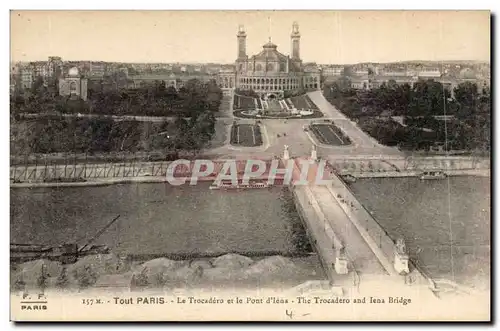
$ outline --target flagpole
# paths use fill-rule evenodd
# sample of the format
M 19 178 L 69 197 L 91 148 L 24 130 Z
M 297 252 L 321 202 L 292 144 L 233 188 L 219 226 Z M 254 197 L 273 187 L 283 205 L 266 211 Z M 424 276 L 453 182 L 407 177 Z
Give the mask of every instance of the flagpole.
M 271 19 L 269 15 L 268 17 L 268 30 L 269 42 L 271 42 Z

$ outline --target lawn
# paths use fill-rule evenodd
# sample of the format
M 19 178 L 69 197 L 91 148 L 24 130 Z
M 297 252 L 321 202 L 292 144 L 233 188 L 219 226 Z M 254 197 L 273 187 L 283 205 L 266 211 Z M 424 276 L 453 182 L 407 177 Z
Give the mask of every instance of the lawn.
M 328 124 L 313 124 L 310 126 L 311 130 L 319 141 L 324 144 L 330 145 L 337 146 L 349 145 L 351 142 L 349 138 L 336 126 L 330 123 Z
M 237 124 L 232 126 L 231 133 L 231 144 L 234 145 L 249 147 L 254 147 L 262 145 L 262 136 L 259 125 L 245 124 Z

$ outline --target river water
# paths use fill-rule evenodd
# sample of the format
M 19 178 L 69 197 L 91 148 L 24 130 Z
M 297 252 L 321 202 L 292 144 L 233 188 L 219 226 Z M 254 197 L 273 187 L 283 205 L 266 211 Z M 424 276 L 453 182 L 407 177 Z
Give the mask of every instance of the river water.
M 117 215 L 122 215 L 95 243 L 109 245 L 116 253 L 139 254 L 194 254 L 236 252 L 265 254 L 269 252 L 284 254 L 310 251 L 307 240 L 289 193 L 279 188 L 236 192 L 208 190 L 208 184 L 174 187 L 163 184 L 142 184 L 119 184 L 104 187 L 11 189 L 11 242 L 53 244 L 76 241 L 82 245 Z M 393 239 L 399 237 L 405 238 L 410 251 L 432 276 L 452 279 L 458 282 L 488 287 L 490 272 L 490 178 L 454 177 L 445 180 L 423 181 L 414 178 L 380 179 L 364 179 L 352 184 L 352 190 Z M 314 263 L 319 266 L 317 257 Z
M 291 195 L 280 188 L 262 190 L 228 191 L 209 190 L 207 182 L 192 186 L 176 187 L 166 184 L 139 184 L 108 185 L 104 187 L 11 189 L 11 243 L 30 243 L 57 244 L 76 241 L 82 245 L 115 217 L 121 215 L 119 220 L 108 229 L 95 243 L 108 245 L 114 252 L 132 254 L 192 254 L 238 252 L 245 253 L 274 252 L 285 253 L 304 252 L 308 247 L 304 243 L 304 231 L 294 207 Z
M 431 180 L 425 181 L 415 178 L 400 178 L 362 179 L 351 185 L 351 189 L 364 205 L 393 239 L 400 237 L 405 238 L 410 254 L 418 260 L 433 277 L 440 277 L 483 288 L 489 288 L 490 268 L 490 246 L 491 242 L 490 231 L 490 178 L 478 177 L 451 177 L 444 180 Z

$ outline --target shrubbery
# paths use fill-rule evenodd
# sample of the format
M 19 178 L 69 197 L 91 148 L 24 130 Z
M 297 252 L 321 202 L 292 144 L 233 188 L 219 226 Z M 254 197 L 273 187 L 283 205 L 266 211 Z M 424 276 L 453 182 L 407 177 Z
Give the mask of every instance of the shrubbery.
M 412 88 L 408 84 L 398 85 L 392 82 L 370 90 L 354 90 L 338 84 L 326 85 L 323 92 L 328 101 L 352 120 L 356 121 L 363 130 L 383 144 L 391 146 L 398 145 L 403 148 L 414 150 L 428 150 L 436 144 L 441 144 L 445 149 L 462 150 L 472 150 L 476 149 L 489 150 L 491 135 L 491 110 L 490 89 L 485 89 L 480 92 L 476 84 L 468 83 L 463 83 L 454 88 L 454 99 L 448 90 L 444 89 L 441 83 L 430 80 L 417 82 Z M 391 120 L 389 116 L 403 116 L 405 126 Z M 446 121 L 435 119 L 435 116 L 454 115 Z
M 129 152 L 161 150 L 165 152 L 173 152 L 181 150 L 196 152 L 204 148 L 210 141 L 215 133 L 215 118 L 212 112 L 205 111 L 194 116 L 187 120 L 179 116 L 174 122 L 155 123 L 134 121 L 115 121 L 109 118 L 83 118 L 52 116 L 11 123 L 11 154 L 23 155 L 34 153 L 79 153 L 116 152 L 125 151 Z
M 88 91 L 88 101 L 86 102 L 80 99 L 74 100 L 70 98 L 49 94 L 45 92 L 29 93 L 23 96 L 17 95 L 11 97 L 11 113 L 48 113 L 46 112 L 116 115 L 161 116 L 179 115 L 189 117 L 194 113 L 206 110 L 218 111 L 222 98 L 222 92 L 215 82 L 203 83 L 195 79 L 191 79 L 178 91 L 171 87 L 166 87 L 164 81 L 158 81 L 151 86 L 135 89 L 107 90 L 95 83 Z
M 186 150 L 195 153 L 205 147 L 211 140 L 215 132 L 215 117 L 213 112 L 218 110 L 222 94 L 221 90 L 213 82 L 205 84 L 197 80 L 191 80 L 178 92 L 171 88 L 166 88 L 164 83 L 159 82 L 153 87 L 133 91 L 127 90 L 106 92 L 89 90 L 89 102 L 51 95 L 42 92 L 23 97 L 15 96 L 11 97 L 11 154 L 24 155 L 34 153 L 80 153 L 163 150 L 170 151 Z M 58 113 L 90 113 L 106 115 L 173 115 L 177 118 L 175 121 L 158 123 L 131 121 L 117 121 L 105 116 L 92 118 L 76 117 L 63 117 Z M 19 113 L 54 113 L 32 120 L 21 120 Z

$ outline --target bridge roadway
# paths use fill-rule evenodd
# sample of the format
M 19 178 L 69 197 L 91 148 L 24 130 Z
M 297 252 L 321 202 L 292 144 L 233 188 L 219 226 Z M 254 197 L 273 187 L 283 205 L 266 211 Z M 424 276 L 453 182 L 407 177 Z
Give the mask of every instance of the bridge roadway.
M 320 207 L 333 230 L 345 245 L 348 256 L 351 260 L 352 265 L 361 276 L 364 274 L 379 275 L 388 273 L 381 264 L 374 253 L 367 244 L 349 218 L 332 195 L 325 186 L 319 185 L 310 185 L 309 188 Z
M 353 215 L 348 214 L 340 203 L 338 197 L 334 196 L 335 192 L 331 187 L 331 183 L 325 184 L 314 182 L 318 170 L 317 163 L 310 163 L 307 176 L 308 185 L 293 185 L 294 195 L 298 209 L 302 216 L 309 235 L 321 260 L 328 277 L 333 284 L 352 287 L 361 284 L 366 284 L 366 280 L 390 280 L 399 284 L 404 283 L 404 277 L 398 275 L 393 267 L 391 258 L 375 245 L 369 245 L 373 240 L 366 235 L 361 233 L 356 220 L 352 220 Z M 345 251 L 348 261 L 349 275 L 344 275 L 337 274 L 334 268 L 338 252 L 336 248 L 345 247 Z M 302 171 L 302 164 L 299 159 L 294 159 L 294 166 L 293 181 L 298 180 Z M 392 250 L 387 253 L 392 255 Z

